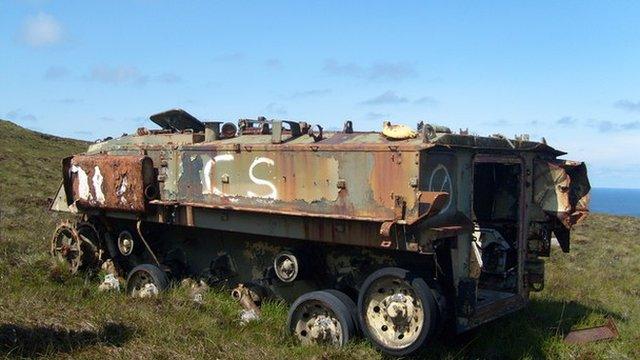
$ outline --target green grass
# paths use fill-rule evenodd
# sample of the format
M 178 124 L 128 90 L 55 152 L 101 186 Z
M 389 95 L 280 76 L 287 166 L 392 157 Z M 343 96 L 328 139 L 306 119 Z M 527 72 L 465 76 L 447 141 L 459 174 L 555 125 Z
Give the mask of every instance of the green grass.
M 314 358 L 318 359 L 383 358 L 365 340 L 359 340 L 342 349 L 297 346 L 284 330 L 287 307 L 283 303 L 267 302 L 263 307 L 263 317 L 259 321 L 243 326 L 238 321 L 240 308 L 224 290 L 206 292 L 204 307 L 192 302 L 184 289 L 176 288 L 155 299 L 131 299 L 122 294 L 97 292 L 98 279 L 83 277 L 50 277 L 51 260 L 48 255 L 49 238 L 60 215 L 47 212 L 48 198 L 53 197 L 60 182 L 60 159 L 67 155 L 84 151 L 87 143 L 57 138 L 24 130 L 9 122 L 0 121 L 0 286 L 0 357 L 81 358 L 156 358 L 267 359 Z M 640 353 L 640 218 L 593 215 L 573 233 L 572 253 L 564 254 L 555 248 L 548 263 L 546 290 L 534 295 L 528 308 L 513 315 L 493 322 L 461 336 L 441 339 L 430 345 L 420 356 L 437 359 L 484 358 L 638 359 Z M 571 328 L 598 325 L 611 316 L 617 323 L 621 336 L 617 340 L 576 346 L 564 345 L 562 338 Z

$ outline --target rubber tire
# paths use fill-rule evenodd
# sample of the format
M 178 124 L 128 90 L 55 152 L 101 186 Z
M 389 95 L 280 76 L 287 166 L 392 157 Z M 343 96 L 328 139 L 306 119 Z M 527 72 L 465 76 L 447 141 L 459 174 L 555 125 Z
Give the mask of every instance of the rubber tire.
M 393 356 L 406 356 L 418 350 L 429 340 L 436 330 L 438 321 L 438 311 L 436 302 L 431 289 L 423 279 L 414 275 L 409 271 L 404 269 L 393 267 L 388 267 L 377 270 L 368 276 L 363 283 L 360 289 L 358 297 L 358 317 L 360 329 L 366 338 L 377 348 L 384 353 Z M 378 342 L 371 334 L 366 324 L 364 311 L 366 310 L 364 302 L 364 295 L 369 287 L 378 279 L 387 276 L 392 276 L 407 281 L 413 288 L 416 294 L 419 298 L 425 309 L 425 322 L 418 337 L 414 343 L 402 349 L 395 349 L 389 348 Z
M 328 289 L 324 290 L 334 295 L 342 301 L 344 305 L 348 308 L 353 320 L 355 327 L 355 334 L 359 333 L 359 326 L 357 306 L 355 302 L 345 293 L 341 291 L 334 289 Z
M 326 290 L 322 291 L 315 291 L 304 294 L 296 299 L 290 308 L 288 313 L 287 324 L 290 334 L 293 334 L 295 330 L 295 324 L 292 323 L 295 310 L 302 304 L 308 301 L 318 301 L 334 312 L 337 318 L 340 323 L 342 335 L 342 341 L 340 346 L 344 346 L 349 341 L 354 338 L 356 331 L 356 323 L 353 317 L 353 313 L 344 302 L 345 299 L 335 293 L 340 293 L 350 300 L 347 295 L 335 290 Z
M 141 271 L 146 272 L 151 278 L 154 284 L 159 291 L 165 291 L 169 286 L 169 279 L 166 273 L 161 269 L 157 266 L 152 264 L 142 264 L 133 268 L 129 273 L 127 277 L 126 288 L 127 294 L 131 295 L 132 290 L 129 285 L 130 284 L 130 280 L 135 273 Z

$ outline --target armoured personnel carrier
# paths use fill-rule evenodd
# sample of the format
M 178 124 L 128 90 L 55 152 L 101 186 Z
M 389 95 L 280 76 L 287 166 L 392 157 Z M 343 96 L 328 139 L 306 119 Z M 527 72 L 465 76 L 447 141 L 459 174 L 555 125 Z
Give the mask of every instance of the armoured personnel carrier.
M 211 284 L 235 288 L 234 295 L 250 305 L 265 297 L 278 297 L 291 303 L 287 328 L 303 343 L 343 344 L 360 332 L 382 351 L 395 356 L 412 353 L 446 327 L 460 333 L 525 306 L 530 292 L 543 290 L 544 282 L 544 258 L 549 256 L 553 237 L 564 251 L 569 251 L 569 229 L 586 215 L 590 188 L 584 163 L 557 159 L 565 154 L 542 142 L 530 141 L 526 135 L 510 139 L 500 135 L 482 137 L 420 122 L 415 130 L 386 124 L 383 132 L 356 132 L 348 121 L 342 131 L 328 132 L 304 122 L 241 119 L 238 123 L 202 122 L 178 108 L 151 116 L 161 130 L 138 129 L 136 133 L 91 144 L 87 152 L 62 160 L 63 181 L 51 209 L 80 214 L 82 219 L 76 224 L 63 224 L 53 233 L 52 254 L 68 262 L 73 272 L 109 258 L 127 278 L 127 291 L 133 294 L 150 285 L 161 290 L 175 280 L 187 277 L 203 279 Z

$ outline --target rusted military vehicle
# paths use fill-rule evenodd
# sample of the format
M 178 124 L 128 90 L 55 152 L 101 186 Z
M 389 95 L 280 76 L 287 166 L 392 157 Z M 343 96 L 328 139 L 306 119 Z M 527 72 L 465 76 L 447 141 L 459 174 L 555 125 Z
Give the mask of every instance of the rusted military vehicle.
M 213 285 L 249 289 L 253 302 L 266 297 L 282 298 L 292 303 L 287 327 L 301 342 L 341 345 L 360 333 L 385 353 L 397 356 L 412 353 L 445 328 L 459 333 L 524 307 L 531 291 L 541 291 L 544 285 L 544 258 L 549 256 L 553 237 L 567 253 L 571 227 L 586 215 L 590 188 L 584 163 L 557 159 L 565 153 L 522 135 L 510 140 L 500 135 L 483 137 L 424 123 L 394 132 L 356 132 L 348 121 L 342 131 L 329 132 L 304 122 L 241 119 L 238 123 L 202 122 L 181 110 L 170 110 L 150 117 L 161 129 L 138 129 L 136 133 L 91 144 L 87 152 L 62 160 L 63 181 L 51 209 L 81 214 L 77 225 L 62 224 L 52 239 L 52 254 L 68 262 L 73 272 L 109 258 L 127 278 L 127 292 L 134 293 L 150 283 L 161 290 L 175 280 L 187 277 L 202 279 Z

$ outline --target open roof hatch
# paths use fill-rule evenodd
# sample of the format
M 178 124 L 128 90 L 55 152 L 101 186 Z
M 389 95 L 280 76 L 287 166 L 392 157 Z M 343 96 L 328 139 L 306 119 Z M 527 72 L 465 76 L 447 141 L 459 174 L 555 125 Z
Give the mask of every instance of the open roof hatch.
M 181 109 L 173 109 L 149 116 L 151 120 L 163 129 L 181 131 L 191 129 L 195 132 L 203 132 L 205 129 L 205 125 L 196 118 L 185 111 Z

